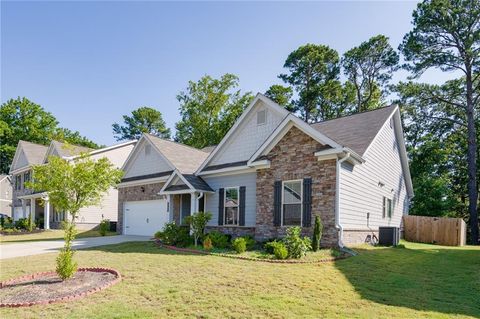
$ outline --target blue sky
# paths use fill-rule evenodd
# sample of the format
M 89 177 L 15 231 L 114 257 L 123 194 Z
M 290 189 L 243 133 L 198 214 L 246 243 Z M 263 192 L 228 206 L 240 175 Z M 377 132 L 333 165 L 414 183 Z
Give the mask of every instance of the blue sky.
M 397 47 L 405 33 L 411 29 L 411 12 L 416 7 L 416 2 L 319 2 L 315 3 L 197 2 L 9 2 L 1 1 L 1 102 L 19 96 L 24 96 L 41 105 L 56 116 L 62 126 L 78 131 L 96 142 L 107 145 L 115 142 L 110 125 L 139 106 L 152 106 L 161 111 L 168 126 L 172 128 L 179 117 L 176 95 L 187 86 L 188 80 L 196 80 L 207 73 L 216 77 L 228 72 L 239 76 L 241 90 L 263 93 L 271 84 L 282 83 L 276 76 L 281 73 L 284 60 L 291 51 L 306 43 L 327 44 L 341 53 L 379 33 L 389 36 L 393 47 Z M 430 72 L 421 79 L 428 82 L 441 82 L 452 75 Z M 396 76 L 396 80 L 405 78 L 406 74 L 401 72 Z

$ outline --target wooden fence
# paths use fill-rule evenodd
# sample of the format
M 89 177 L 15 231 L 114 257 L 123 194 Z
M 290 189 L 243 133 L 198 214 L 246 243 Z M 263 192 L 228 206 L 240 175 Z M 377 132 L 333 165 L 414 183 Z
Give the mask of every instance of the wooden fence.
M 462 246 L 466 244 L 466 223 L 460 218 L 429 217 L 421 216 L 410 216 L 408 215 L 403 217 L 404 227 L 404 236 L 405 240 L 415 242 L 430 243 L 451 246 Z

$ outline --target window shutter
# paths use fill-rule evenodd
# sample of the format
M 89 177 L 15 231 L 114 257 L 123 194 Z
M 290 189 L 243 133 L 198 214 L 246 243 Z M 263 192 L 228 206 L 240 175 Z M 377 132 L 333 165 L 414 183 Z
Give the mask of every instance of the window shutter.
M 303 227 L 311 227 L 311 221 L 312 217 L 311 210 L 311 206 L 312 199 L 311 201 L 312 193 L 312 180 L 311 178 L 307 178 L 303 180 Z
M 220 188 L 219 191 L 219 196 L 218 215 L 218 224 L 219 226 L 223 225 L 223 221 L 224 203 L 224 188 Z
M 239 226 L 245 226 L 245 212 L 246 188 L 245 186 L 242 186 L 238 189 L 240 190 L 239 197 Z
M 274 186 L 274 226 L 281 226 L 281 203 L 282 199 L 281 195 L 282 189 L 282 182 L 280 181 L 275 181 Z

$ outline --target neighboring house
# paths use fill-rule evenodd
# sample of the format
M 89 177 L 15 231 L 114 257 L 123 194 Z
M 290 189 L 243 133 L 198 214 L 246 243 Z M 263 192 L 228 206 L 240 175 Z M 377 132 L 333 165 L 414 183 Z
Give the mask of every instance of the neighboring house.
M 216 148 L 210 153 L 147 135 L 143 136 L 125 164 L 125 178 L 120 186 L 118 219 L 122 226 L 117 231 L 129 234 L 151 235 L 170 221 L 181 223 L 184 217 L 194 212 L 203 210 L 213 212 L 213 217 L 208 226 L 209 231 L 214 229 L 236 236 L 248 234 L 260 240 L 283 236 L 287 226 L 301 226 L 305 235 L 311 235 L 315 216 L 320 216 L 324 226 L 322 241 L 327 247 L 361 242 L 378 231 L 379 225 L 400 227 L 403 214 L 408 214 L 409 201 L 413 193 L 399 110 L 396 105 L 318 123 L 308 124 L 259 93 Z
M 12 206 L 12 188 L 11 179 L 9 175 L 0 175 L 0 214 L 11 216 Z
M 48 147 L 43 145 L 36 144 L 24 141 L 19 141 L 14 158 L 11 165 L 10 171 L 14 187 L 12 205 L 12 215 L 15 220 L 28 217 L 30 213 L 40 225 L 46 229 L 53 228 L 60 228 L 62 222 L 66 217 L 65 212 L 57 211 L 53 206 L 49 204 L 48 195 L 44 192 L 35 192 L 25 187 L 25 183 L 31 179 L 32 169 L 32 165 L 38 165 L 47 163 L 50 156 L 59 156 L 70 161 L 82 153 L 88 153 L 91 158 L 96 159 L 106 157 L 118 168 L 122 167 L 126 159 L 135 145 L 136 141 L 132 141 L 96 150 L 74 145 L 68 145 L 53 140 Z M 102 200 L 101 205 L 82 208 L 79 213 L 77 221 L 77 226 L 83 229 L 87 229 L 96 227 L 102 219 L 109 219 L 112 221 L 117 221 L 118 192 L 115 188 L 111 188 Z

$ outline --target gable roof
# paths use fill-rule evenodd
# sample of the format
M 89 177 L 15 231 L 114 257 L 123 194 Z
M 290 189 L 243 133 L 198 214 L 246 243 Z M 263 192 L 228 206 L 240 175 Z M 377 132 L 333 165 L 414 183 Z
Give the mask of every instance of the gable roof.
M 189 174 L 194 173 L 205 160 L 208 157 L 209 153 L 189 146 L 161 138 L 148 134 L 144 134 L 144 137 L 150 141 L 156 148 L 177 170 L 183 174 Z
M 338 143 L 351 149 L 361 156 L 363 156 L 381 128 L 396 109 L 396 105 L 392 105 L 387 107 L 381 108 L 375 110 L 359 113 L 321 122 L 311 124 L 310 126 L 316 130 L 326 135 Z
M 53 140 L 51 143 L 51 147 L 62 157 L 69 157 L 81 154 L 82 153 L 88 153 L 92 151 L 93 151 L 93 149 L 86 147 L 71 144 L 67 143 L 63 143 L 58 141 Z
M 176 170 L 175 170 L 163 186 L 159 193 L 159 194 L 180 193 L 186 193 L 194 191 L 207 192 L 214 192 L 212 188 L 200 177 L 193 174 L 183 174 Z M 180 184 L 176 183 L 180 182 Z
M 42 164 L 46 153 L 47 153 L 48 147 L 40 144 L 37 144 L 26 141 L 20 140 L 17 145 L 16 151 L 10 169 L 10 173 L 20 168 L 14 168 L 16 162 L 22 151 L 24 154 L 27 161 L 27 165 L 23 166 L 24 167 Z
M 0 174 L 0 182 L 4 180 L 6 177 L 9 181 L 11 180 L 10 175 L 2 174 Z

